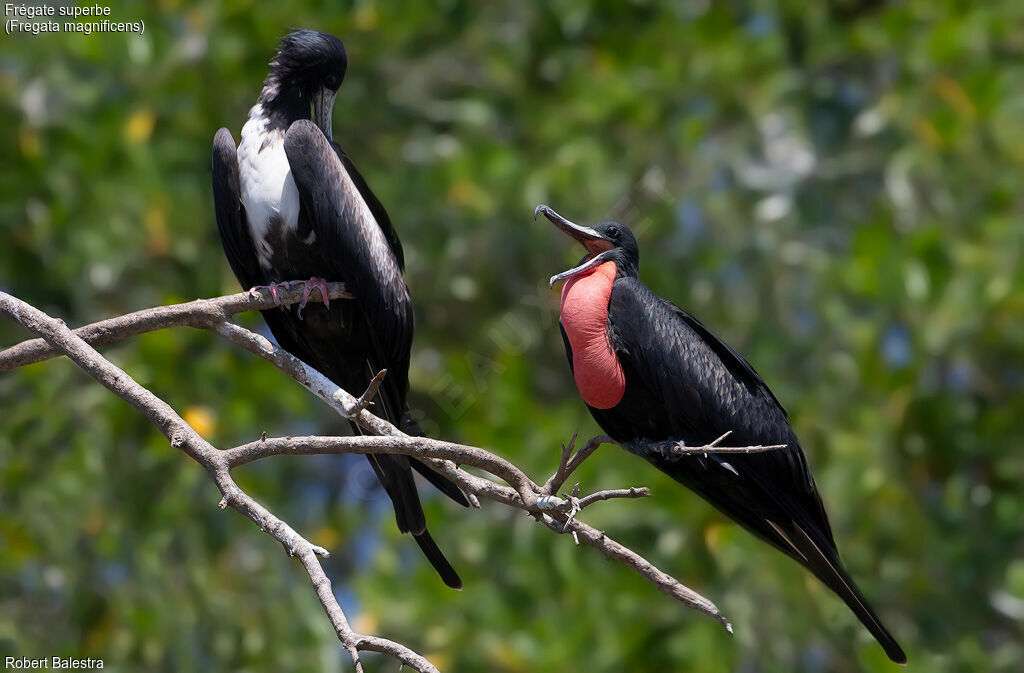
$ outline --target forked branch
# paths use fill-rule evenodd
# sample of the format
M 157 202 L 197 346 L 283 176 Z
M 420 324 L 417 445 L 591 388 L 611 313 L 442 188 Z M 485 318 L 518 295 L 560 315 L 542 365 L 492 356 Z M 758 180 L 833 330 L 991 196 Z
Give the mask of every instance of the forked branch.
M 420 672 L 436 672 L 434 665 L 401 643 L 353 632 L 337 601 L 317 556 L 328 556 L 327 550 L 314 545 L 240 489 L 231 476 L 231 469 L 269 456 L 353 453 L 402 454 L 416 457 L 456 483 L 478 507 L 480 497 L 525 511 L 555 532 L 564 533 L 633 569 L 663 592 L 721 622 L 731 632 L 731 626 L 714 604 L 631 550 L 576 518 L 581 510 L 597 502 L 617 498 L 635 498 L 649 495 L 646 488 L 611 489 L 580 497 L 578 485 L 564 498 L 556 494 L 567 479 L 603 443 L 618 443 L 606 436 L 595 437 L 574 452 L 575 436 L 563 450 L 557 470 L 541 487 L 511 462 L 482 448 L 408 435 L 366 410 L 385 373 L 381 372 L 358 398 L 260 335 L 233 323 L 232 316 L 240 311 L 272 309 L 278 301 L 286 306 L 301 300 L 300 291 L 279 286 L 277 300 L 269 292 L 245 293 L 143 310 L 73 330 L 13 296 L 0 292 L 0 310 L 40 337 L 0 351 L 0 372 L 63 354 L 113 392 L 143 412 L 171 442 L 208 471 L 222 494 L 221 507 L 232 507 L 256 523 L 302 563 L 343 647 L 351 654 L 357 671 L 362 671 L 358 651 L 384 652 Z M 93 346 L 111 344 L 141 333 L 177 325 L 210 330 L 277 366 L 346 418 L 360 425 L 363 436 L 265 438 L 223 451 L 211 445 L 163 401 L 101 355 Z M 720 447 L 724 436 L 703 447 L 685 447 L 671 442 L 623 446 L 632 451 L 658 451 L 683 458 L 685 454 L 769 450 L 777 447 Z M 341 283 L 328 284 L 330 299 L 352 298 Z M 463 465 L 481 471 L 483 475 L 469 472 Z

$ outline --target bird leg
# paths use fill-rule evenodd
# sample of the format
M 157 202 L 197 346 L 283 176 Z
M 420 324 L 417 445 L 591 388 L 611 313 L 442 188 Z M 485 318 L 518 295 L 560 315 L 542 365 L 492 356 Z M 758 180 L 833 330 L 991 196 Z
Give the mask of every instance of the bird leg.
M 645 438 L 636 438 L 636 439 L 626 442 L 621 443 L 621 447 L 633 454 L 646 459 L 650 454 L 650 442 Z

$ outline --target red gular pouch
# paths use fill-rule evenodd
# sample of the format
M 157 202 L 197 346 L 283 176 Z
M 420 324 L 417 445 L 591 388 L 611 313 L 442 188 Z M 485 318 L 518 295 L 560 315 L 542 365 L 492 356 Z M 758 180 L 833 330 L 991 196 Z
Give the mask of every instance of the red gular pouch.
M 618 404 L 625 392 L 625 377 L 622 367 L 612 346 L 608 329 L 608 309 L 611 292 L 616 276 L 616 266 L 614 262 L 605 262 L 592 270 L 571 278 L 563 286 L 560 307 L 561 320 L 572 348 L 574 377 L 579 391 L 583 399 L 589 406 L 599 409 L 610 409 Z

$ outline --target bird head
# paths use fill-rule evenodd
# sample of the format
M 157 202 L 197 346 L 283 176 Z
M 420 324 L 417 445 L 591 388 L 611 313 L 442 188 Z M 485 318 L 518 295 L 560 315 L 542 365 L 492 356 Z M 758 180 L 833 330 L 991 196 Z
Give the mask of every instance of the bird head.
M 547 205 L 540 205 L 535 209 L 534 218 L 542 214 L 565 234 L 582 244 L 587 253 L 576 266 L 564 272 L 551 277 L 550 284 L 552 286 L 559 281 L 589 272 L 601 264 L 610 261 L 615 262 L 619 276 L 635 276 L 638 268 L 639 252 L 636 240 L 630 229 L 625 225 L 614 221 L 602 222 L 590 227 L 578 225 L 564 218 Z
M 269 93 L 268 102 L 281 95 L 304 106 L 307 113 L 312 104 L 312 118 L 327 138 L 332 140 L 331 125 L 331 115 L 335 96 L 345 76 L 348 62 L 345 47 L 337 37 L 322 31 L 304 29 L 295 31 L 283 37 L 278 52 L 270 63 L 270 70 L 264 90 Z

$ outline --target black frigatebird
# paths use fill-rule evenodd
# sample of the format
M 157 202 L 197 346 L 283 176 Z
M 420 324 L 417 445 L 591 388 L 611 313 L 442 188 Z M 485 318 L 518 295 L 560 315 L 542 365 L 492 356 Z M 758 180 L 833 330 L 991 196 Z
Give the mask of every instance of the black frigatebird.
M 341 40 L 321 31 L 299 30 L 283 37 L 255 105 L 251 108 L 237 149 L 229 129 L 218 130 L 213 145 L 212 180 L 218 229 L 229 264 L 243 288 L 269 285 L 276 295 L 276 283 L 306 278 L 302 305 L 262 312 L 278 344 L 346 390 L 359 395 L 382 368 L 388 372 L 374 400 L 376 412 L 409 433 L 421 435 L 406 406 L 414 311 L 403 276 L 404 260 L 402 246 L 387 214 L 354 165 L 332 137 L 331 120 L 334 99 L 347 70 L 347 55 Z M 461 588 L 461 581 L 428 532 L 411 468 L 417 470 L 449 497 L 468 507 L 468 501 L 456 485 L 415 459 L 399 455 L 368 455 L 371 465 L 393 503 L 399 530 L 411 533 L 444 582 L 451 587 Z M 344 281 L 357 299 L 327 303 L 325 281 Z M 304 306 L 309 292 L 319 287 L 325 302 Z
M 616 222 L 604 222 L 591 227 L 576 225 L 542 204 L 536 210 L 588 251 L 577 266 L 551 278 L 551 286 L 564 278 L 560 308 L 560 324 L 567 356 L 577 387 L 593 417 L 607 434 L 695 492 L 733 520 L 804 565 L 847 604 L 895 663 L 906 663 L 906 655 L 861 594 L 841 562 L 825 510 L 798 440 L 787 420 L 786 411 L 750 364 L 740 355 L 685 311 L 656 295 L 638 279 L 639 249 L 630 228 Z M 706 446 L 728 432 L 732 446 L 786 445 L 770 452 L 717 456 L 713 454 L 677 455 L 649 448 L 656 442 L 681 442 L 690 446 Z

